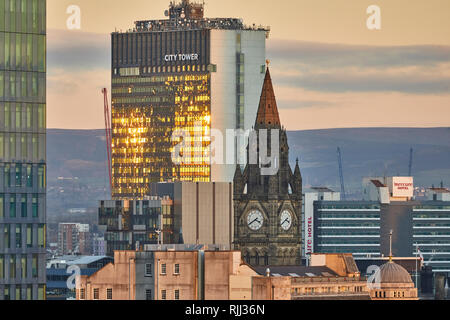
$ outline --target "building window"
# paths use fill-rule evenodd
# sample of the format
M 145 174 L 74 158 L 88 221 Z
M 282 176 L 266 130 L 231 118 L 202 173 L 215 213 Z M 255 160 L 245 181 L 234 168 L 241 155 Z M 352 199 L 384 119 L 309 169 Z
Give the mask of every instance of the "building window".
M 4 279 L 5 277 L 5 264 L 4 255 L 0 255 L 0 279 Z
M 152 264 L 145 264 L 145 276 L 147 277 L 151 277 L 152 275 Z
M 4 290 L 4 300 L 10 300 L 10 289 L 9 285 L 5 285 Z
M 37 278 L 38 276 L 38 258 L 37 254 L 33 254 L 32 259 L 32 276 L 33 278 Z
M 45 300 L 46 296 L 45 298 L 45 287 L 47 286 L 43 285 L 39 285 L 38 288 L 38 296 L 37 300 Z
M 10 198 L 10 218 L 15 218 L 16 216 L 16 199 L 15 195 L 11 195 Z
M 4 186 L 7 187 L 11 187 L 11 179 L 10 170 L 10 166 L 8 163 L 4 168 Z
M 175 300 L 180 300 L 179 290 L 175 290 Z
M 22 165 L 20 164 L 16 164 L 15 173 L 16 171 L 15 181 L 16 187 L 21 187 L 22 183 Z
M 162 264 L 161 267 L 161 274 L 164 275 L 166 274 L 166 264 Z
M 27 247 L 30 248 L 33 246 L 32 241 L 32 224 L 27 224 L 27 234 L 26 238 L 27 243 Z
M 161 298 L 162 300 L 166 300 L 167 296 L 166 298 L 166 290 L 162 290 L 161 293 Z
M 21 248 L 22 246 L 22 229 L 20 224 L 16 224 L 16 248 Z
M 11 279 L 15 279 L 16 277 L 16 256 L 11 256 L 10 259 L 10 269 L 9 278 Z
M 27 216 L 27 199 L 26 194 L 23 194 L 21 198 L 21 216 L 22 218 L 26 218 Z
M 33 300 L 32 299 L 32 286 L 30 285 L 28 285 L 26 289 L 26 295 L 27 295 L 26 299 L 29 301 Z
M 174 267 L 174 274 L 178 275 L 179 273 L 180 275 L 180 268 L 179 264 L 175 264 Z
M 43 224 L 38 226 L 38 245 L 40 248 L 44 248 L 45 244 L 45 224 L 44 226 Z
M 38 217 L 38 197 L 37 195 L 33 195 L 32 198 L 32 217 L 34 218 Z
M 80 300 L 84 300 L 85 298 L 85 289 L 83 288 L 81 289 L 80 290 Z
M 146 295 L 146 300 L 152 300 L 152 290 L 150 289 L 146 289 L 145 293 Z
M 5 224 L 4 227 L 4 248 L 10 249 L 10 226 L 9 224 Z
M 107 288 L 107 300 L 112 300 L 113 290 L 112 288 Z
M 27 279 L 28 274 L 27 273 L 27 258 L 26 256 L 22 256 L 21 261 L 22 278 L 23 279 Z
M 0 194 L 0 218 L 3 218 L 4 216 L 4 194 Z
M 99 288 L 94 288 L 93 293 L 93 297 L 94 295 L 93 299 L 95 300 L 99 300 Z

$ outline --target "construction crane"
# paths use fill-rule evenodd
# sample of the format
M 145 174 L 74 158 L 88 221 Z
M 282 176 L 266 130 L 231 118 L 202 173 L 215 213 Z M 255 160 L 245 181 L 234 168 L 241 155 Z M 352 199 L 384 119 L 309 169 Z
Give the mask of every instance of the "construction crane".
M 112 159 L 111 161 L 112 155 L 112 146 L 111 125 L 111 121 L 110 110 L 108 100 L 107 89 L 103 87 L 102 92 L 102 93 L 104 97 L 104 109 L 105 127 L 106 147 L 107 153 L 108 169 L 110 188 L 111 194 L 112 192 Z
M 410 151 L 409 163 L 408 176 L 411 177 L 412 175 L 412 170 L 413 154 L 413 149 L 411 146 Z
M 342 165 L 342 156 L 340 147 L 338 147 L 337 150 L 338 162 L 339 168 L 339 172 L 341 188 L 341 194 L 342 200 L 345 200 L 346 196 L 345 194 L 344 181 Z

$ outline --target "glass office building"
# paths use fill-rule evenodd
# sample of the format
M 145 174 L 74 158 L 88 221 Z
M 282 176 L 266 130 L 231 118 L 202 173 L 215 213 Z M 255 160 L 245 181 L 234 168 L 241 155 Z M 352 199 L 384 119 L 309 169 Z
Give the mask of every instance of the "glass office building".
M 223 165 L 211 163 L 212 155 L 210 148 L 212 128 L 220 131 L 225 139 L 227 129 L 250 129 L 254 123 L 265 73 L 265 43 L 269 30 L 263 27 L 246 27 L 240 19 L 226 18 L 204 18 L 204 6 L 184 0 L 176 5 L 173 1 L 166 13 L 167 19 L 159 20 L 137 21 L 133 29 L 126 32 L 115 32 L 111 34 L 112 49 L 112 199 L 140 199 L 149 194 L 149 183 L 174 181 L 199 182 L 232 182 L 236 163 Z M 182 140 L 179 136 L 172 140 L 172 134 L 182 130 L 191 136 L 181 154 L 183 162 L 179 156 L 172 162 L 172 150 Z
M 112 200 L 100 201 L 100 205 L 98 209 L 99 225 L 103 230 L 107 244 L 106 255 L 114 257 L 114 251 L 123 250 L 134 250 L 148 244 L 155 244 L 162 243 L 161 238 L 161 224 L 164 224 L 164 230 L 168 231 L 172 230 L 172 222 L 166 220 L 174 220 L 171 215 L 172 209 L 171 201 L 155 197 L 150 200 L 136 200 L 132 201 L 124 200 Z M 169 238 L 165 240 L 171 243 Z
M 45 268 L 46 174 L 46 0 L 0 0 L 0 300 L 30 300 L 45 299 Z
M 424 264 L 432 266 L 433 272 L 439 272 L 450 273 L 450 201 L 415 201 L 398 203 L 392 202 L 388 205 L 376 202 L 364 201 L 314 201 L 314 225 L 311 231 L 313 239 L 313 253 L 352 253 L 356 259 L 372 258 L 381 257 L 382 228 L 388 231 L 393 228 L 403 227 L 409 230 L 410 237 L 404 236 L 394 239 L 394 246 L 406 248 L 405 254 L 400 255 L 400 257 L 418 257 L 421 253 Z M 387 220 L 383 228 L 383 217 L 391 214 L 396 216 L 396 221 Z M 397 207 L 403 207 L 408 213 L 402 217 L 400 212 L 395 211 Z

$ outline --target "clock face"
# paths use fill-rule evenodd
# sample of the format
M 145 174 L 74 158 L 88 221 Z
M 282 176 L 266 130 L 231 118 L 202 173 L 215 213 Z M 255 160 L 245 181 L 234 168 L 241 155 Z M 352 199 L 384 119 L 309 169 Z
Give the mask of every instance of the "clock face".
M 282 229 L 286 231 L 290 229 L 292 225 L 292 217 L 291 213 L 287 210 L 284 210 L 281 214 L 280 219 L 280 225 L 282 228 Z
M 262 213 L 257 210 L 254 210 L 250 212 L 247 217 L 247 222 L 248 226 L 251 230 L 256 231 L 260 229 L 263 225 L 264 218 L 263 217 Z

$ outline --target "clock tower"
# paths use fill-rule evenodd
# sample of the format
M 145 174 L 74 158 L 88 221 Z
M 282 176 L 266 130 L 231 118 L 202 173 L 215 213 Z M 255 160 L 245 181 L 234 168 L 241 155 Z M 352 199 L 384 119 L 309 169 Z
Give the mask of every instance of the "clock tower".
M 289 150 L 286 131 L 281 125 L 270 74 L 269 68 L 267 68 L 255 125 L 249 139 L 249 145 L 247 149 L 247 164 L 243 172 L 238 164 L 235 171 L 234 182 L 234 245 L 236 250 L 240 250 L 246 262 L 254 266 L 277 265 L 301 265 L 301 218 L 302 196 L 302 179 L 298 162 L 293 173 L 289 164 Z

